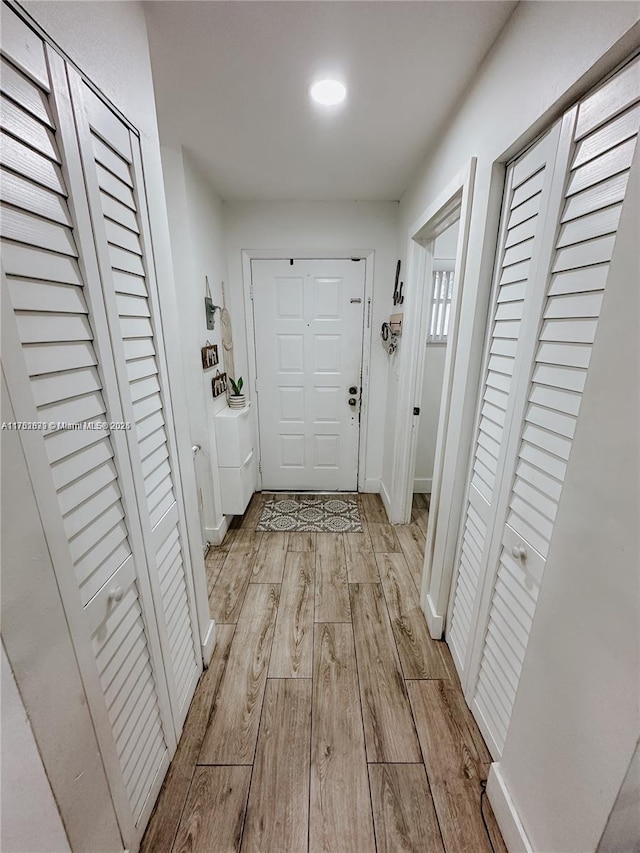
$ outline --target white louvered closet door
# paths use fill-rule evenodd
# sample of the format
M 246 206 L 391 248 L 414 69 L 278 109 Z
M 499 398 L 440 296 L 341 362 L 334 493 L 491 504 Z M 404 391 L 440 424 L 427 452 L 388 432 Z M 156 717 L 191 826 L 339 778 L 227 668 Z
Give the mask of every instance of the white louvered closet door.
M 496 544 L 490 559 L 498 569 L 491 584 L 487 626 L 483 637 L 479 637 L 477 673 L 473 706 L 477 719 L 496 755 L 502 752 L 517 690 L 574 435 L 622 207 L 640 125 L 640 61 L 633 62 L 570 112 L 570 162 L 559 183 L 561 206 L 553 228 L 551 257 L 541 287 L 542 297 L 532 355 L 523 386 L 523 410 L 513 434 L 505 510 L 496 518 Z
M 517 369 L 523 318 L 535 279 L 560 132 L 560 123 L 512 164 L 507 173 L 500 238 L 495 276 L 490 332 L 486 350 L 483 386 L 478 414 L 471 473 L 468 485 L 466 507 L 457 559 L 457 572 L 447 634 L 453 657 L 464 686 L 469 667 L 470 643 L 477 618 L 482 580 L 487 565 L 490 529 L 498 491 L 504 472 L 507 434 L 511 413 L 510 401 Z
M 87 429 L 91 423 L 123 421 L 100 288 L 86 201 L 78 189 L 81 173 L 63 61 L 9 10 L 3 10 L 1 192 L 3 367 L 13 407 L 19 420 L 46 427 L 22 430 L 20 434 L 71 632 L 125 845 L 136 846 L 156 797 L 176 742 L 165 677 L 124 433 L 108 428 Z M 76 424 L 81 428 L 65 429 L 63 423 Z
M 127 434 L 162 648 L 167 664 L 167 676 L 177 734 L 181 731 L 202 667 L 199 639 L 179 478 L 162 332 L 155 281 L 138 136 L 81 80 L 80 76 L 70 71 L 70 83 L 89 203 L 124 415 L 134 428 Z

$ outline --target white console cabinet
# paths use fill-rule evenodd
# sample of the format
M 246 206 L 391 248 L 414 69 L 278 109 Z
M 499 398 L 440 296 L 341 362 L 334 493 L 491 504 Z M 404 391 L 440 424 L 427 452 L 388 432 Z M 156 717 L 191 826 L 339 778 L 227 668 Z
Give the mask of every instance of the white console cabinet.
M 237 410 L 226 408 L 214 417 L 222 500 L 222 512 L 227 515 L 239 515 L 243 514 L 254 492 L 257 478 L 257 462 L 254 451 L 250 413 L 250 402 L 245 408 Z

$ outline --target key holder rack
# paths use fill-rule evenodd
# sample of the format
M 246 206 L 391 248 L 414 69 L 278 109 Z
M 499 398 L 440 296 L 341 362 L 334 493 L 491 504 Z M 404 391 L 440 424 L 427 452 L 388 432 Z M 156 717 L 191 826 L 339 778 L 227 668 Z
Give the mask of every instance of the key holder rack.
M 381 338 L 385 349 L 389 355 L 393 355 L 397 349 L 399 336 L 397 332 L 393 331 L 390 323 L 384 322 L 381 327 Z

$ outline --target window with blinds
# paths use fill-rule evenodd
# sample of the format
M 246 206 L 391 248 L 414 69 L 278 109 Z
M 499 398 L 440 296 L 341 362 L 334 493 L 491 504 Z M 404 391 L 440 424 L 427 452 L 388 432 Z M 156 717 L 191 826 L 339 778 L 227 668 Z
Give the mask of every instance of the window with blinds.
M 426 342 L 430 344 L 435 343 L 447 343 L 452 299 L 453 298 L 454 270 L 434 270 L 433 275 L 430 315 Z

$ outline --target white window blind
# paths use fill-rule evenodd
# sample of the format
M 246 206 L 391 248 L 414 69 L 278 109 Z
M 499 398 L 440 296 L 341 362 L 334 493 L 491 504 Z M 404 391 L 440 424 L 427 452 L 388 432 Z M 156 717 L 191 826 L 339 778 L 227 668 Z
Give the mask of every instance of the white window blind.
M 454 270 L 434 270 L 433 277 L 431 308 L 427 339 L 427 343 L 446 343 L 448 333 L 452 298 L 453 294 Z

